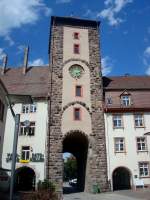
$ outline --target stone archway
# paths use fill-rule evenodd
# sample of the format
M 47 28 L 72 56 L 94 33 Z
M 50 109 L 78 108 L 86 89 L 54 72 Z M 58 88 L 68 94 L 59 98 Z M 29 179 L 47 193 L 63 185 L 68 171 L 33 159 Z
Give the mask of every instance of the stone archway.
M 15 177 L 15 190 L 18 191 L 26 191 L 35 190 L 35 178 L 36 178 L 34 170 L 32 168 L 24 166 L 24 167 L 19 168 L 16 170 Z
M 88 140 L 87 136 L 83 133 L 78 131 L 72 131 L 65 136 L 63 140 L 63 153 L 68 152 L 74 155 L 77 161 L 77 187 L 78 191 L 84 191 L 85 184 L 86 166 L 87 161 L 88 143 L 89 143 Z
M 113 177 L 113 190 L 120 190 L 131 189 L 131 180 L 130 182 L 131 176 L 130 171 L 125 167 L 120 167 L 116 168 L 113 172 L 112 179 Z

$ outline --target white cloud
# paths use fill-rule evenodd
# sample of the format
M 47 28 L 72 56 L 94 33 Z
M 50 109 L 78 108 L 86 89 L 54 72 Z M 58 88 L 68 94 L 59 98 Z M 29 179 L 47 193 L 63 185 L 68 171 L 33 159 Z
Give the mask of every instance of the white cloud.
M 145 49 L 144 54 L 146 57 L 150 57 L 150 46 L 149 46 Z
M 104 3 L 106 6 L 112 3 L 112 0 L 105 0 Z
M 105 56 L 105 57 L 101 59 L 102 71 L 103 76 L 105 76 L 111 72 L 112 68 L 112 64 L 109 57 L 107 56 Z
M 29 66 L 41 66 L 45 65 L 43 60 L 41 58 L 37 58 L 39 59 L 36 59 L 31 62 L 29 62 Z
M 145 73 L 148 75 L 150 75 L 150 46 L 149 46 L 145 49 L 144 53 L 143 62 L 144 64 L 147 68 Z
M 18 28 L 25 24 L 32 24 L 36 22 L 42 14 L 43 15 L 48 16 L 50 15 L 52 11 L 51 8 L 48 8 L 43 1 L 44 0 L 0 0 L 0 11 L 1 9 L 0 16 L 0 36 L 4 36 L 8 35 L 11 30 L 15 28 Z
M 62 4 L 69 3 L 73 0 L 56 0 L 57 5 L 58 4 Z
M 150 75 L 150 66 L 149 66 L 146 71 L 146 74 L 149 75 Z
M 15 43 L 12 38 L 8 35 L 7 34 L 4 38 L 4 40 L 6 40 L 9 44 L 9 46 L 13 46 Z
M 105 0 L 104 3 L 106 7 L 106 8 L 102 10 L 102 11 L 97 14 L 97 17 L 101 17 L 108 20 L 109 25 L 114 26 L 119 25 L 123 20 L 119 17 L 117 17 L 117 16 L 128 3 L 132 3 L 134 1 L 132 0 L 113 0 L 115 1 L 109 0 Z
M 4 53 L 4 49 L 2 48 L 0 48 L 0 59 L 1 61 L 6 54 Z
M 93 19 L 96 18 L 96 13 L 94 13 L 91 9 L 87 9 L 85 13 L 84 12 L 83 17 L 88 17 Z
M 17 54 L 19 54 L 23 52 L 25 48 L 25 45 L 20 45 L 16 48 L 18 49 Z

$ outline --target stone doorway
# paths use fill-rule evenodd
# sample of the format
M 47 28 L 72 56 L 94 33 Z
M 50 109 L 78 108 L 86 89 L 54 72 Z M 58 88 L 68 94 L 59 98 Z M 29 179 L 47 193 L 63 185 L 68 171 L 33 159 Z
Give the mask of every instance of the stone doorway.
M 131 179 L 130 173 L 128 169 L 124 167 L 119 167 L 115 169 L 113 173 L 113 190 L 120 190 L 131 189 L 130 177 Z
M 15 190 L 18 191 L 28 191 L 35 190 L 35 176 L 36 178 L 34 170 L 29 167 L 20 167 L 22 168 L 18 168 L 16 171 L 15 178 Z
M 63 153 L 68 152 L 72 154 L 76 159 L 77 163 L 77 183 L 76 187 L 77 191 L 81 191 L 80 192 L 84 191 L 85 184 L 86 166 L 87 161 L 88 143 L 88 139 L 85 135 L 85 134 L 78 132 L 74 132 L 66 135 L 63 141 Z

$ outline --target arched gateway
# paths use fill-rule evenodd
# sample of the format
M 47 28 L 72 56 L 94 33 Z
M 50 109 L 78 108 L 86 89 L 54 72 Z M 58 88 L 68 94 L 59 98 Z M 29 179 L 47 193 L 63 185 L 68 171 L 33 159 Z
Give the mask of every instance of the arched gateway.
M 50 78 L 49 89 L 50 93 L 49 106 L 49 126 L 47 159 L 47 176 L 49 180 L 55 183 L 58 192 L 62 193 L 63 189 L 63 152 L 70 152 L 76 157 L 78 164 L 78 187 L 80 191 L 93 192 L 94 188 L 99 187 L 103 191 L 108 190 L 107 167 L 106 151 L 105 132 L 104 122 L 102 77 L 101 74 L 99 40 L 99 22 L 87 20 L 64 17 L 57 17 L 53 16 L 51 20 L 51 29 L 49 55 L 50 57 Z M 73 131 L 66 135 L 71 129 Z
M 73 131 L 75 132 L 69 133 L 64 137 L 63 142 L 63 153 L 68 152 L 72 154 L 73 154 L 77 161 L 77 189 L 80 191 L 84 191 L 85 183 L 85 176 L 87 160 L 88 144 L 88 139 L 86 135 L 78 131 Z
M 32 168 L 24 166 L 25 167 L 21 167 L 16 170 L 15 175 L 15 190 L 18 191 L 26 191 L 35 190 L 35 178 L 36 178 L 34 170 Z
M 131 177 L 130 172 L 127 168 L 123 167 L 119 167 L 115 169 L 113 173 L 113 190 L 120 190 L 131 189 Z

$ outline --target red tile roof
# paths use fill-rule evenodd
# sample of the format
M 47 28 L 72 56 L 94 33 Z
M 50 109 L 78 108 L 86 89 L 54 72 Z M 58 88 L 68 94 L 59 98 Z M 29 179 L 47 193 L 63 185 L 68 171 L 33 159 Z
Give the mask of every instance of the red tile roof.
M 137 89 L 150 89 L 150 76 L 115 76 L 117 77 L 113 76 L 115 77 L 103 77 L 103 81 L 104 89 L 109 90 L 117 90 L 121 89 L 119 90 L 130 89 L 132 90 Z
M 29 67 L 26 74 L 24 76 L 23 72 L 23 68 L 22 67 L 14 68 L 7 69 L 5 74 L 3 76 L 2 73 L 2 69 L 0 69 L 0 78 L 3 82 L 7 89 L 10 94 L 18 94 L 31 95 L 34 97 L 46 97 L 48 93 L 48 87 L 50 71 L 48 66 L 42 66 L 38 67 Z

